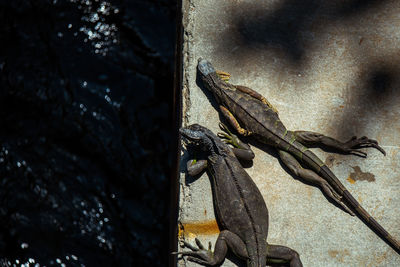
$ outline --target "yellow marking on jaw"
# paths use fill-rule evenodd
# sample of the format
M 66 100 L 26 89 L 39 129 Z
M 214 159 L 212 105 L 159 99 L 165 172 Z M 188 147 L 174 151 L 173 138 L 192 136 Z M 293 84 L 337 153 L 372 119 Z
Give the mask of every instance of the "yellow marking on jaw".
M 280 121 L 281 120 L 277 119 L 274 124 L 276 128 L 277 126 L 278 128 L 278 124 Z
M 283 138 L 284 138 L 288 132 L 286 129 L 282 137 Z
M 226 82 L 228 82 L 230 78 L 231 75 L 229 73 L 222 71 L 217 70 L 216 72 L 220 79 Z

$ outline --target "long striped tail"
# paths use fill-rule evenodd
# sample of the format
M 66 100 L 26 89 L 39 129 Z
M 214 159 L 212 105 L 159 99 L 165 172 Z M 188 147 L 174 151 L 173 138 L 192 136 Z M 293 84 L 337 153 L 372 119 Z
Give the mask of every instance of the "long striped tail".
M 371 216 L 357 201 L 350 193 L 348 190 L 344 190 L 346 191 L 343 191 L 343 198 L 355 212 L 356 215 L 362 219 L 362 221 L 382 239 L 387 243 L 399 254 L 400 254 L 400 243 L 390 234 Z
M 342 196 L 347 206 L 373 231 L 383 240 L 389 245 L 400 255 L 400 243 L 391 235 L 369 214 L 358 202 L 350 193 L 340 181 L 333 173 L 314 153 L 309 150 L 307 150 L 302 153 L 302 161 L 309 165 L 313 170 L 318 172 L 335 190 L 338 194 Z M 300 143 L 298 147 L 303 147 Z

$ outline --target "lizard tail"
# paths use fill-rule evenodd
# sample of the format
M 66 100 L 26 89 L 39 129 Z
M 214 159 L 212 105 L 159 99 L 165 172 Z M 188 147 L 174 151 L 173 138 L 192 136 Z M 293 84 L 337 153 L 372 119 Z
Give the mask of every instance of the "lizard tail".
M 343 198 L 348 202 L 352 209 L 356 211 L 356 213 L 364 222 L 366 224 L 378 235 L 387 243 L 399 254 L 400 254 L 400 243 L 391 235 L 372 217 L 357 201 L 350 193 L 348 190 L 344 190 L 346 191 L 343 191 Z
M 299 151 L 291 151 L 296 156 L 296 152 L 301 155 L 300 159 L 305 163 L 312 169 L 322 176 L 334 189 L 338 194 L 342 196 L 348 207 L 353 210 L 358 217 L 373 231 L 383 240 L 389 245 L 400 255 L 400 243 L 391 235 L 368 213 L 358 202 L 350 193 L 340 181 L 333 173 L 316 155 L 301 144 L 295 141 L 291 149 Z
M 389 245 L 400 255 L 400 243 L 383 228 L 358 202 L 350 193 L 340 181 L 333 173 L 313 152 L 296 140 L 290 141 L 283 139 L 285 141 L 280 143 L 280 148 L 284 149 L 296 157 L 303 162 L 310 168 L 322 176 L 345 201 L 348 207 L 353 210 L 356 215 L 373 231 L 383 240 Z
M 363 222 L 383 240 L 395 250 L 400 255 L 400 243 L 381 226 L 361 205 L 351 194 L 338 179 L 327 166 L 321 166 L 320 171 L 320 175 L 327 180 L 344 199 L 347 204 Z

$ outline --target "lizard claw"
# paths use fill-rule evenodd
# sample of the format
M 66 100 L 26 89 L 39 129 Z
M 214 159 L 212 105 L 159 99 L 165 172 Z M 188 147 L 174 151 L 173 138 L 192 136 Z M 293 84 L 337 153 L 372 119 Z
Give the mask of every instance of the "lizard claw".
M 211 241 L 209 244 L 209 248 L 207 251 L 204 247 L 199 239 L 195 238 L 195 240 L 197 247 L 196 247 L 185 241 L 182 241 L 185 247 L 189 248 L 192 251 L 172 252 L 172 254 L 177 255 L 188 256 L 187 260 L 202 264 L 209 264 L 213 262 L 214 256 L 213 252 L 211 250 Z
M 183 241 L 184 245 L 184 247 L 186 247 L 192 250 L 193 251 L 197 251 L 200 249 L 196 247 L 185 241 Z M 197 242 L 197 237 L 196 239 L 196 244 Z
M 237 148 L 240 147 L 239 142 L 239 140 L 237 136 L 231 132 L 230 131 L 226 125 L 220 122 L 219 124 L 220 128 L 225 132 L 221 132 L 217 133 L 217 136 L 222 139 L 226 144 L 230 144 L 235 147 Z
M 233 135 L 230 131 L 229 129 L 224 123 L 220 122 L 219 121 L 219 125 L 220 129 L 227 133 L 229 135 Z
M 204 247 L 201 242 L 198 238 L 195 238 L 196 245 L 197 245 L 200 250 L 204 250 Z
M 360 151 L 356 149 L 352 149 L 347 152 L 350 154 L 352 154 L 360 157 L 365 158 L 367 157 L 367 153 L 362 151 Z
M 386 153 L 383 148 L 381 148 L 376 140 L 370 139 L 365 136 L 360 137 L 362 138 L 356 138 L 358 137 L 354 136 L 352 138 L 343 144 L 344 148 L 344 151 L 350 154 L 353 154 L 362 157 L 367 157 L 367 153 L 361 151 L 358 149 L 372 147 L 377 149 L 378 150 L 384 155 L 386 155 Z

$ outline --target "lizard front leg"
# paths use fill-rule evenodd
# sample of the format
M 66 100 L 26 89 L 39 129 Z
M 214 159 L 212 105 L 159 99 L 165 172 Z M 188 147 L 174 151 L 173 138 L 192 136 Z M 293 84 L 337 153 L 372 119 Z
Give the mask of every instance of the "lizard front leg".
M 187 170 L 189 175 L 191 176 L 195 176 L 202 172 L 203 170 L 207 168 L 207 160 L 198 160 L 192 159 L 187 162 Z
M 249 145 L 241 141 L 237 136 L 230 132 L 230 131 L 226 125 L 222 123 L 219 123 L 220 128 L 225 132 L 220 132 L 217 134 L 225 143 L 230 144 L 234 147 L 231 147 L 231 148 L 233 152 L 238 159 L 246 160 L 250 160 L 254 159 L 254 153 L 251 149 Z
M 239 258 L 248 258 L 248 255 L 245 243 L 241 240 L 239 236 L 227 230 L 223 230 L 219 235 L 215 245 L 215 249 L 213 253 L 211 250 L 211 243 L 210 241 L 208 250 L 206 250 L 200 241 L 196 238 L 195 240 L 197 247 L 193 246 L 187 242 L 183 241 L 185 247 L 188 247 L 192 251 L 174 252 L 172 253 L 175 254 L 184 256 L 188 256 L 188 260 L 204 265 L 209 265 L 213 266 L 221 264 L 225 258 L 229 247 Z
M 341 197 L 329 184 L 329 183 L 312 170 L 303 168 L 296 158 L 289 153 L 283 150 L 279 150 L 279 154 L 282 161 L 295 175 L 300 177 L 306 181 L 320 186 L 327 196 L 343 208 L 347 212 L 354 217 L 355 214 L 342 202 Z
M 354 136 L 346 142 L 342 142 L 330 137 L 324 135 L 319 133 L 307 131 L 293 131 L 297 141 L 307 146 L 324 146 L 332 149 L 339 152 L 347 154 L 353 154 L 362 157 L 366 157 L 368 154 L 358 149 L 371 147 L 375 148 L 385 155 L 386 153 L 378 144 L 377 140 L 370 139 L 365 136 L 358 138 Z
M 221 111 L 225 117 L 236 130 L 238 133 L 244 136 L 248 136 L 252 134 L 251 132 L 241 127 L 239 123 L 232 113 L 226 108 L 225 107 L 221 105 L 220 108 Z
M 291 267 L 301 267 L 303 266 L 301 260 L 300 262 L 300 257 L 298 253 L 294 250 L 288 247 L 283 246 L 279 245 L 274 245 L 268 244 L 267 247 L 267 260 L 272 263 L 274 263 L 276 259 L 281 260 L 285 262 L 289 262 L 290 266 Z M 280 263 L 280 261 L 276 261 L 276 263 Z

